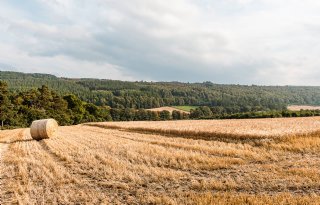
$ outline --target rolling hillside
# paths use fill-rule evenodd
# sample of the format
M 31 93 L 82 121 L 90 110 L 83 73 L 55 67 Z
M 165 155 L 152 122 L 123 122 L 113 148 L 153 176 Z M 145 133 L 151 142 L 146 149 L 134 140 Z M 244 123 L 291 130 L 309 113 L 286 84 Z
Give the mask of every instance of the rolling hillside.
M 215 84 L 210 82 L 198 83 L 162 82 L 133 82 L 110 80 L 88 79 L 79 79 L 59 78 L 55 76 L 46 74 L 29 74 L 21 73 L 0 71 L 0 80 L 8 82 L 10 90 L 17 91 L 27 90 L 40 87 L 44 84 L 62 94 L 67 94 L 72 93 L 76 95 L 86 102 L 91 102 L 97 105 L 107 105 L 114 108 L 153 108 L 165 106 L 199 106 L 204 105 L 212 107 L 223 107 L 228 112 L 243 112 L 276 109 L 285 109 L 289 104 L 306 105 L 320 105 L 320 87 L 290 86 L 267 86 L 227 85 Z

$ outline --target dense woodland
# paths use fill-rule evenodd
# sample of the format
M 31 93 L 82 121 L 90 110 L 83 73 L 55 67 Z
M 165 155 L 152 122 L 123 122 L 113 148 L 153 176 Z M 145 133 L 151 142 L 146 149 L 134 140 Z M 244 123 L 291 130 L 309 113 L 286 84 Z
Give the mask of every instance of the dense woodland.
M 55 118 L 62 125 L 67 125 L 98 121 L 121 121 L 144 120 L 213 119 L 246 118 L 283 117 L 314 116 L 320 116 L 320 111 L 302 111 L 294 112 L 285 110 L 288 104 L 303 104 L 316 105 L 320 104 L 320 87 L 262 86 L 219 85 L 208 82 L 202 83 L 154 82 L 130 82 L 110 80 L 86 79 L 76 79 L 58 78 L 52 75 L 42 74 L 28 74 L 12 72 L 0 72 L 0 122 L 3 127 L 28 127 L 33 120 L 44 118 Z M 167 111 L 157 112 L 146 110 L 146 108 L 152 108 L 162 106 L 171 106 L 174 105 L 188 105 L 199 106 L 188 114 L 177 111 L 171 113 Z
M 210 82 L 198 83 L 162 82 L 133 82 L 110 80 L 88 79 L 79 79 L 59 78 L 55 76 L 46 74 L 28 74 L 13 72 L 0 72 L 0 79 L 8 83 L 10 91 L 15 92 L 25 91 L 38 88 L 45 85 L 54 90 L 61 95 L 65 95 L 71 93 L 78 97 L 83 101 L 100 106 L 109 106 L 112 108 L 126 108 L 143 109 L 165 106 L 172 106 L 189 105 L 214 107 L 221 110 L 228 114 L 242 112 L 282 110 L 291 104 L 306 105 L 320 105 L 320 87 L 286 86 L 265 86 L 227 85 L 214 84 Z
M 111 108 L 107 106 L 97 106 L 91 103 L 86 103 L 73 94 L 69 94 L 62 96 L 44 85 L 37 89 L 31 89 L 26 91 L 14 92 L 8 90 L 8 86 L 6 82 L 0 81 L 0 117 L 1 127 L 7 128 L 16 127 L 29 127 L 33 120 L 48 118 L 53 118 L 57 120 L 60 125 L 69 125 L 87 122 L 110 121 L 122 121 L 145 120 L 155 120 L 186 119 L 190 116 L 189 115 L 175 110 L 172 114 L 168 111 L 162 111 L 158 112 L 141 109 L 126 108 L 122 109 L 116 108 Z

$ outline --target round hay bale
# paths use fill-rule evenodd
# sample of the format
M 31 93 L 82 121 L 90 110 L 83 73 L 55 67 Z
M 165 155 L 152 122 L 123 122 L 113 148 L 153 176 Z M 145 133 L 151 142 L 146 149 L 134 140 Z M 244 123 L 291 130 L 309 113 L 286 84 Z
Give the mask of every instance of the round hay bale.
M 53 136 L 53 135 L 56 131 L 58 127 L 58 124 L 56 120 L 52 119 L 43 119 L 41 120 L 37 120 L 32 122 L 30 129 L 30 132 L 33 139 L 38 140 L 47 139 Z

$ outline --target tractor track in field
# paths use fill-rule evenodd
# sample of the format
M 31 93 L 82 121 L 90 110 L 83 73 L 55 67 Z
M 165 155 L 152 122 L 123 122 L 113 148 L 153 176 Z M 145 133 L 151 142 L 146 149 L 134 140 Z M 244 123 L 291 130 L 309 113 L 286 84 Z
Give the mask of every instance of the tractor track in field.
M 73 168 L 72 170 L 72 165 L 63 159 L 51 149 L 45 141 L 41 140 L 42 141 L 39 141 L 40 148 L 46 153 L 47 153 L 50 158 L 51 158 L 53 162 L 64 169 L 70 174 L 76 178 L 80 178 L 85 181 L 90 182 L 92 180 L 89 175 L 82 173 L 77 173 Z M 89 184 L 91 183 L 87 183 Z
M 79 169 L 76 167 L 80 165 L 78 163 L 74 164 L 67 161 L 60 156 L 53 150 L 52 149 L 45 140 L 41 140 L 40 142 L 39 140 L 39 148 L 43 150 L 53 161 L 53 162 L 70 174 L 71 177 L 77 179 L 77 181 L 81 181 L 81 185 L 79 186 L 86 186 L 91 190 L 100 190 L 99 192 L 104 195 L 106 196 L 107 194 L 108 193 L 114 195 L 122 196 L 124 192 L 129 192 L 128 190 L 121 188 L 121 183 L 119 183 L 120 185 L 114 184 L 116 185 L 112 185 L 112 181 L 110 181 L 110 184 L 106 183 L 102 183 L 104 182 L 104 180 L 98 177 L 93 176 L 93 175 L 85 170 Z M 122 203 L 125 203 L 125 199 L 123 199 Z M 106 194 L 106 190 L 108 190 L 108 191 Z
M 67 161 L 57 154 L 49 145 L 45 140 L 42 140 L 38 142 L 42 150 L 47 153 L 50 158 L 59 166 L 66 170 L 71 176 L 83 182 L 83 185 L 86 186 L 90 187 L 92 189 L 97 189 L 97 188 L 101 190 L 102 193 L 106 189 L 110 190 L 108 191 L 113 191 L 114 187 L 110 186 L 110 187 L 107 186 L 102 183 L 101 178 L 98 178 L 87 172 L 85 171 L 87 170 L 78 169 L 76 168 L 80 165 L 77 161 L 75 164 Z

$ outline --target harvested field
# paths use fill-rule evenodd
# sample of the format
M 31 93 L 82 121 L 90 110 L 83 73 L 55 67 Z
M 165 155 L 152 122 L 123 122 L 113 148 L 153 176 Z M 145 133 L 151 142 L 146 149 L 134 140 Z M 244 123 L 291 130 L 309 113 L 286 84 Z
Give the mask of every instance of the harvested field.
M 130 131 L 136 131 L 152 133 L 158 133 L 175 136 L 198 139 L 213 140 L 224 140 L 222 141 L 238 140 L 251 141 L 256 139 L 279 140 L 288 137 L 306 135 L 312 136 L 320 134 L 320 117 L 312 117 L 307 118 L 285 118 L 263 119 L 247 119 L 239 120 L 235 119 L 231 120 L 193 120 L 175 121 L 167 122 L 169 121 L 145 122 L 117 122 L 95 123 L 88 123 L 88 125 L 110 128 L 120 129 Z
M 181 110 L 185 110 L 183 111 L 189 112 L 193 109 L 194 110 L 200 106 L 172 106 L 175 108 Z
M 320 138 L 316 126 L 319 122 L 320 118 L 292 118 L 286 119 L 243 120 L 237 121 L 205 121 L 208 125 L 204 130 L 204 121 L 154 122 L 120 123 L 104 123 L 64 127 L 60 127 L 54 137 L 40 141 L 31 140 L 29 129 L 22 129 L 0 132 L 0 145 L 8 148 L 2 151 L 0 183 L 1 191 L 0 204 L 320 204 Z M 257 132 L 263 136 L 258 139 L 262 143 L 251 143 L 251 139 L 226 141 L 215 139 L 197 139 L 184 135 L 180 137 L 157 132 L 157 129 L 182 129 L 188 130 L 192 124 L 193 129 L 206 131 L 210 133 L 219 129 L 230 129 L 237 133 L 245 134 Z M 137 125 L 154 128 L 153 133 L 129 129 Z M 236 124 L 241 131 L 236 132 Z
M 293 111 L 308 110 L 320 110 L 320 106 L 314 106 L 298 105 L 291 105 L 293 106 L 288 106 L 287 109 Z
M 184 113 L 190 113 L 181 109 L 179 109 L 172 107 L 160 107 L 158 108 L 147 109 L 147 110 L 154 111 L 160 111 L 158 112 L 166 110 L 170 112 L 171 114 L 174 110 L 177 111 Z
M 0 203 L 2 200 L 2 194 L 3 196 L 2 190 L 4 190 L 3 185 L 4 187 L 3 180 L 2 182 L 1 176 L 3 175 L 3 171 L 4 167 L 2 158 L 3 154 L 5 151 L 7 147 L 8 146 L 4 144 L 0 144 Z

